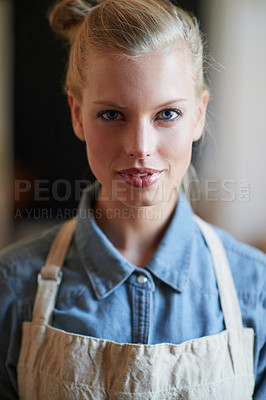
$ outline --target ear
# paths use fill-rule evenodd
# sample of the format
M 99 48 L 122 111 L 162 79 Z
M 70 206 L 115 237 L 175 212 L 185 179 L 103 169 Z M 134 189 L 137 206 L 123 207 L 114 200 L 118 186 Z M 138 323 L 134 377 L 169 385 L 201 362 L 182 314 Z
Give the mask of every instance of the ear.
M 204 90 L 201 95 L 198 101 L 197 108 L 197 117 L 196 122 L 194 128 L 193 141 L 195 141 L 199 140 L 203 133 L 206 119 L 206 115 L 207 107 L 209 99 L 209 92 L 208 90 Z
M 81 102 L 76 99 L 69 91 L 68 94 L 68 101 L 71 112 L 72 123 L 73 129 L 75 134 L 80 140 L 85 141 L 85 137 L 84 133 L 82 117 L 82 107 Z

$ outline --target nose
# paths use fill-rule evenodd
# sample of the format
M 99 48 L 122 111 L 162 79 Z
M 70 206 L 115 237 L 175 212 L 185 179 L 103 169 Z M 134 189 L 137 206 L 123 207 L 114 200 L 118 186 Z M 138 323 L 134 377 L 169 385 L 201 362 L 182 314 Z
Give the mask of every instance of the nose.
M 154 153 L 156 137 L 151 125 L 148 121 L 137 121 L 131 123 L 127 130 L 125 141 L 125 149 L 128 156 L 133 157 L 140 160 L 150 156 Z

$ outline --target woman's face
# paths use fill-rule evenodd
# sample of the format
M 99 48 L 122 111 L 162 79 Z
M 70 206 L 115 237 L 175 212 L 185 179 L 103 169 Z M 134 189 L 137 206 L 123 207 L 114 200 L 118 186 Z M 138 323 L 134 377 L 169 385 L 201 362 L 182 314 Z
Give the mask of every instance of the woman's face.
M 124 205 L 134 207 L 150 206 L 163 202 L 172 207 L 177 199 L 175 188 L 179 185 L 190 163 L 192 142 L 199 139 L 203 130 L 208 99 L 208 91 L 204 92 L 200 98 L 196 97 L 190 66 L 182 50 L 172 46 L 160 52 L 152 51 L 141 56 L 137 61 L 109 54 L 92 56 L 88 73 L 88 83 L 82 94 L 82 102 L 77 101 L 69 93 L 69 103 L 71 108 L 74 131 L 79 138 L 86 142 L 88 160 L 93 173 L 102 185 L 100 196 L 101 201 L 105 201 L 106 208 L 114 206 Z

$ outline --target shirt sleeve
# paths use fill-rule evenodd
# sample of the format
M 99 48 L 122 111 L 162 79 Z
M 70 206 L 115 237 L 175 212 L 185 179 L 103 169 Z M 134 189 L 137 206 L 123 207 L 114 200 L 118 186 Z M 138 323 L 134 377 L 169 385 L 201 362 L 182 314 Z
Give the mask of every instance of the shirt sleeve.
M 0 271 L 0 400 L 13 400 L 18 399 L 16 377 L 16 359 L 17 357 L 15 353 L 11 351 L 12 343 L 14 340 L 14 335 L 18 335 L 18 313 L 17 304 L 12 290 L 7 283 L 2 271 Z

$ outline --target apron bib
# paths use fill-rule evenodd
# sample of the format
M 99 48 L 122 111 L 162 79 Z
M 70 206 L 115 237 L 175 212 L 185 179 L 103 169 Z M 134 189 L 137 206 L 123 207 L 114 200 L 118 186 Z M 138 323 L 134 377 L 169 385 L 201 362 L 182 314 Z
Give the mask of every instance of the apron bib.
M 35 301 L 32 322 L 23 322 L 22 344 L 17 369 L 19 398 L 23 400 L 69 400 L 80 400 L 84 399 L 95 400 L 170 400 L 174 399 L 205 400 L 247 400 L 252 398 L 254 388 L 253 355 L 254 331 L 250 328 L 243 328 L 240 309 L 230 269 L 222 243 L 208 224 L 195 216 L 196 221 L 201 229 L 212 256 L 215 270 L 226 330 L 218 334 L 187 341 L 177 345 L 166 343 L 151 345 L 127 344 L 70 333 L 52 327 L 51 322 L 56 296 L 62 273 L 61 268 L 75 228 L 76 220 L 71 220 L 65 224 L 55 239 L 39 278 L 38 289 Z

